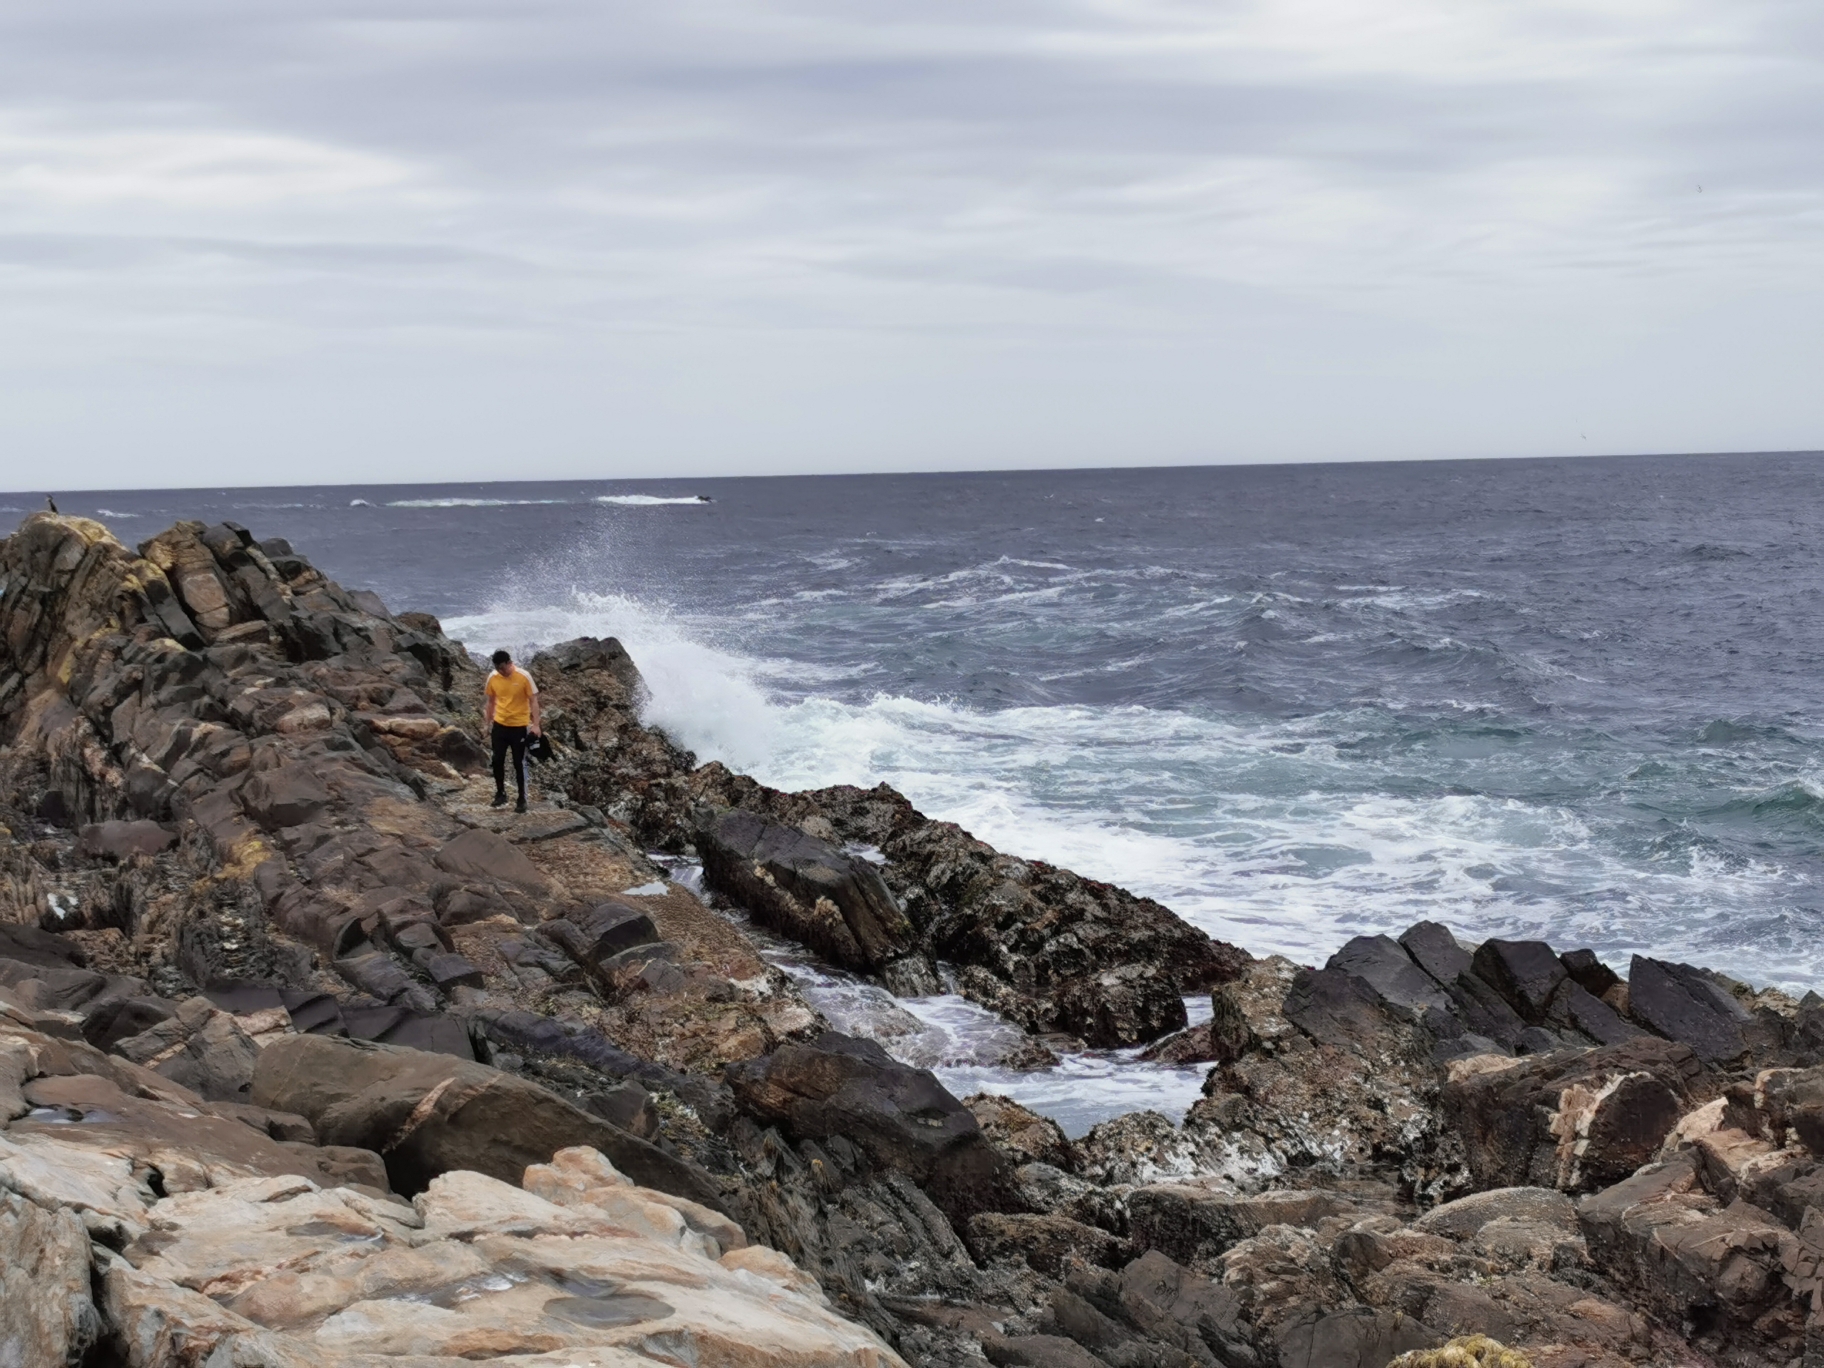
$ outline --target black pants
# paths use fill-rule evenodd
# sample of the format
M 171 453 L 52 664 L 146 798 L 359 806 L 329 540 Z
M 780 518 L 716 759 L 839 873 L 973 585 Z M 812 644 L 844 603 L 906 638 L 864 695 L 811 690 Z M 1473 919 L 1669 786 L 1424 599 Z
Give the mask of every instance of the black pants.
M 508 752 L 512 752 L 518 797 L 523 802 L 527 795 L 527 771 L 528 726 L 506 726 L 494 723 L 491 730 L 492 767 L 497 793 L 505 793 L 505 763 Z

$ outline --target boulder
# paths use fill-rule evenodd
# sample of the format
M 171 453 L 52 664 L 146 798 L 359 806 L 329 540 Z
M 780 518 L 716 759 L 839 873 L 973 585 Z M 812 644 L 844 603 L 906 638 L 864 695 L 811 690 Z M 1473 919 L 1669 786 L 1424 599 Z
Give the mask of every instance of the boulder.
M 795 827 L 770 822 L 750 812 L 731 810 L 714 814 L 700 824 L 694 836 L 708 884 L 747 907 L 761 923 L 804 944 L 841 966 L 874 973 L 915 951 L 916 932 L 873 866 Z
M 320 780 L 314 768 L 303 764 L 285 764 L 253 775 L 239 790 L 241 806 L 248 816 L 268 831 L 310 822 L 322 813 L 331 802 L 332 796 Z
M 205 997 L 195 997 L 179 1005 L 174 1014 L 137 1035 L 118 1040 L 113 1047 L 115 1053 L 154 1070 L 211 1101 L 234 1103 L 249 1102 L 258 1048 L 231 1014 L 219 1010 Z
M 1448 928 L 1437 922 L 1425 921 L 1415 924 L 1399 937 L 1399 942 L 1414 962 L 1440 985 L 1447 987 L 1455 982 L 1460 974 L 1472 972 L 1472 954 L 1462 946 Z
M 1578 1204 L 1578 1215 L 1592 1262 L 1647 1309 L 1671 1325 L 1690 1324 L 1716 1329 L 1719 1316 L 1739 1334 L 1787 1298 L 1780 1247 L 1795 1244 L 1792 1234 L 1770 1214 L 1739 1200 L 1725 1207 L 1701 1188 L 1696 1161 L 1687 1154 L 1644 1169 Z
M 1542 941 L 1511 941 L 1492 939 L 1479 946 L 1471 960 L 1477 976 L 1495 988 L 1524 1021 L 1534 1026 L 1547 1023 L 1550 1006 L 1561 985 L 1569 979 L 1568 971 L 1548 944 Z
M 1622 981 L 1616 973 L 1600 960 L 1593 950 L 1584 948 L 1563 952 L 1560 959 L 1571 979 L 1593 996 L 1600 999 Z
M 539 932 L 558 945 L 584 969 L 596 970 L 617 954 L 635 947 L 659 942 L 660 936 L 650 914 L 644 910 L 616 900 L 611 900 L 542 924 Z
M 1223 1365 L 1256 1363 L 1236 1296 L 1219 1283 L 1194 1272 L 1156 1250 L 1149 1250 L 1123 1268 L 1112 1291 L 1123 1317 L 1148 1336 L 1179 1348 L 1203 1363 L 1212 1355 Z
M 422 1191 L 436 1175 L 458 1169 L 517 1178 L 529 1164 L 548 1162 L 556 1151 L 581 1144 L 601 1151 L 636 1181 L 719 1209 L 721 1191 L 702 1170 L 576 1107 L 536 1084 L 470 1060 L 396 1046 L 294 1034 L 273 1041 L 260 1053 L 251 1099 L 256 1106 L 305 1116 L 325 1144 L 373 1149 L 384 1157 L 393 1188 L 408 1194 Z
M 135 856 L 153 856 L 169 848 L 177 841 L 173 831 L 155 822 L 139 820 L 112 820 L 83 826 L 79 835 L 79 845 L 85 854 L 123 860 Z
M 1036 1113 L 1011 1099 L 996 1094 L 980 1093 L 964 1099 L 964 1104 L 975 1117 L 989 1143 L 1016 1166 L 1034 1162 L 1044 1163 L 1068 1173 L 1076 1167 L 1074 1147 L 1056 1121 Z
M 1652 1158 L 1682 1116 L 1717 1093 L 1717 1082 L 1688 1047 L 1648 1036 L 1618 1045 L 1582 1052 L 1563 1052 L 1514 1061 L 1486 1057 L 1453 1062 L 1441 1103 L 1446 1120 L 1461 1139 L 1470 1169 L 1479 1186 L 1548 1187 L 1584 1193 L 1615 1183 Z
M 1633 956 L 1628 979 L 1628 1010 L 1633 1017 L 1660 1035 L 1690 1047 L 1705 1062 L 1728 1065 L 1740 1060 L 1750 1051 L 1749 1030 L 1753 1016 L 1705 971 L 1686 965 Z
M 815 1140 L 840 1137 L 859 1147 L 881 1168 L 909 1175 L 959 1227 L 978 1211 L 1004 1209 L 1012 1183 L 1006 1162 L 987 1141 L 975 1117 L 928 1072 L 894 1061 L 878 1043 L 827 1031 L 809 1044 L 785 1044 L 771 1055 L 729 1067 L 727 1078 L 740 1106 L 764 1122 L 781 1126 L 797 1138 Z
M 1326 970 L 1348 973 L 1364 981 L 1389 1005 L 1420 1017 L 1428 1008 L 1448 1012 L 1450 1000 L 1436 981 L 1417 964 L 1402 945 L 1390 937 L 1380 935 L 1353 937 L 1325 963 Z
M 498 880 L 534 894 L 543 894 L 549 891 L 549 882 L 525 854 L 496 833 L 477 828 L 466 831 L 441 847 L 434 856 L 436 866 L 463 879 Z

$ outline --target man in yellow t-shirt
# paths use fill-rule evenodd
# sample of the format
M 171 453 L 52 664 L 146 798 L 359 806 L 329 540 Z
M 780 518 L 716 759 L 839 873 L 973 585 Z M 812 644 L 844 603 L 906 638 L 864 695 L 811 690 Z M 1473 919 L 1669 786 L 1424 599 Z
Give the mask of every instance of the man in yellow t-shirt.
M 518 797 L 516 812 L 527 812 L 527 738 L 539 736 L 541 729 L 541 716 L 537 685 L 528 672 L 513 663 L 510 653 L 504 649 L 493 652 L 492 661 L 494 668 L 486 683 L 483 719 L 490 732 L 493 775 L 497 784 L 492 806 L 503 806 L 507 801 L 504 770 L 507 754 L 512 753 Z

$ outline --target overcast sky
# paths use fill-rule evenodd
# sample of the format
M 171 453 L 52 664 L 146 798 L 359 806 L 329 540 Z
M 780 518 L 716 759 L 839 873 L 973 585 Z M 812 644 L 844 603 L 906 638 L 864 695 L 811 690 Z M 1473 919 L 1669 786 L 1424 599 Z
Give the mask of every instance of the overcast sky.
M 1815 0 L 759 0 L 394 0 L 14 0 L 0 14 L 0 488 L 623 476 L 1824 447 L 1824 7 Z

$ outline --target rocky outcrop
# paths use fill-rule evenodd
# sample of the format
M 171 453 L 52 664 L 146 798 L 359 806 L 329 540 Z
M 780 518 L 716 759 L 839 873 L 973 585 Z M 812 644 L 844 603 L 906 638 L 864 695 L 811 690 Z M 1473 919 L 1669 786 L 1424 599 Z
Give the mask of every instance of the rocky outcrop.
M 1540 1368 L 1789 1364 L 1824 1346 L 1824 1000 L 1753 991 L 1706 970 L 1641 956 L 1622 978 L 1591 952 L 1517 939 L 1466 945 L 1437 923 L 1350 941 L 1322 967 L 1245 956 L 1125 891 L 995 851 L 882 787 L 783 794 L 693 758 L 642 722 L 639 672 L 614 641 L 569 642 L 534 660 L 558 752 L 525 816 L 489 809 L 475 745 L 478 670 L 435 621 L 329 585 L 291 546 L 186 523 L 132 551 L 82 520 L 34 517 L 0 547 L 0 1241 L 7 1257 L 0 1353 L 39 1362 L 429 1365 L 467 1361 L 931 1364 L 1314 1365 L 1526 1360 Z M 748 935 L 749 918 L 902 995 L 950 984 L 1026 1030 L 1008 1057 L 1154 1041 L 1152 1059 L 1208 1065 L 1203 1096 L 1183 1117 L 1135 1111 L 1076 1136 L 1005 1097 L 954 1098 L 934 1076 L 887 1053 L 912 1018 L 871 985 L 881 1043 L 834 1033 Z M 713 908 L 645 856 L 652 848 L 700 854 Z M 1186 1030 L 1182 996 L 1206 991 L 1212 1019 Z
M 784 1046 L 766 1058 L 731 1068 L 728 1079 L 742 1107 L 760 1120 L 781 1126 L 795 1138 L 822 1141 L 840 1137 L 860 1148 L 882 1168 L 910 1176 L 959 1226 L 978 1211 L 995 1209 L 1008 1201 L 1006 1163 L 984 1137 L 974 1115 L 923 1070 L 912 1069 L 892 1059 L 878 1043 L 829 1032 L 810 1043 Z

